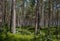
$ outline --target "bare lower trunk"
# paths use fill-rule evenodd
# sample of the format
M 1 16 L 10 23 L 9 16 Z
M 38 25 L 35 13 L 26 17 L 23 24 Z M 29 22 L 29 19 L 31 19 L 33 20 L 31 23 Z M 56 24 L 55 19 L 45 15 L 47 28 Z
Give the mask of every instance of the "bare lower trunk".
M 15 35 L 16 31 L 16 15 L 15 4 L 16 0 L 12 0 L 12 33 L 14 33 Z
M 39 16 L 39 0 L 37 0 L 36 9 L 36 22 L 35 33 L 36 35 L 38 32 L 40 27 L 39 26 L 39 21 L 40 23 Z
M 2 32 L 2 28 L 3 22 L 3 0 L 0 0 L 0 34 Z

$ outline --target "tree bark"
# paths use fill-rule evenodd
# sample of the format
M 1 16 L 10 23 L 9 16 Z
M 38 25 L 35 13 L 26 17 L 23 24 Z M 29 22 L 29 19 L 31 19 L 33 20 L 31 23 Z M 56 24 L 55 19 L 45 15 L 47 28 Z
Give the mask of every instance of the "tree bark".
M 12 7 L 11 11 L 12 23 L 11 22 L 12 26 L 11 29 L 13 34 L 17 33 L 16 32 L 16 6 L 15 8 L 16 2 L 15 4 L 16 0 L 12 0 Z
M 39 15 L 40 17 L 39 10 L 39 2 L 41 1 L 37 0 L 36 7 L 36 17 L 35 28 L 35 34 L 38 34 L 38 32 L 40 28 L 39 25 L 40 21 L 39 17 L 40 19 Z

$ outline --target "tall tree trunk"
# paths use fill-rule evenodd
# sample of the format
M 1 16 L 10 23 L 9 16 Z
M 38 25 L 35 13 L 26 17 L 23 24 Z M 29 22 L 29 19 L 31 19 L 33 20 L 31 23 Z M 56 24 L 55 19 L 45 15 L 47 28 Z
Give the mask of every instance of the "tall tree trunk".
M 52 41 L 49 39 L 50 37 L 51 33 L 50 32 L 50 21 L 51 15 L 52 14 L 51 11 L 52 6 L 51 8 L 52 2 L 51 4 L 52 0 L 47 1 L 49 2 L 49 6 L 48 13 L 48 29 L 47 38 L 49 35 L 49 38 L 48 37 L 47 41 Z
M 39 16 L 39 2 L 41 1 L 37 0 L 36 7 L 36 24 L 35 22 L 36 25 L 35 30 L 35 34 L 38 34 L 39 28 L 40 30 L 39 23 L 40 23 Z
M 3 17 L 4 24 L 3 22 L 4 25 L 3 26 L 7 25 L 6 24 L 6 0 L 3 0 L 3 6 L 4 4 L 3 9 L 3 15 L 4 19 Z
M 2 33 L 2 29 L 3 21 L 3 0 L 0 0 L 0 33 Z
M 22 24 L 21 25 L 25 24 L 23 23 L 24 21 L 24 0 L 22 0 L 22 15 L 21 13 L 22 17 L 21 15 L 22 20 Z
M 56 0 L 56 37 L 58 41 L 58 35 L 59 31 L 57 30 L 59 30 L 58 23 L 58 9 L 57 4 L 58 6 L 58 1 Z
M 17 33 L 16 32 L 16 6 L 15 8 L 16 2 L 15 4 L 16 0 L 12 0 L 12 7 L 11 11 L 12 17 L 12 25 L 11 29 L 13 34 Z

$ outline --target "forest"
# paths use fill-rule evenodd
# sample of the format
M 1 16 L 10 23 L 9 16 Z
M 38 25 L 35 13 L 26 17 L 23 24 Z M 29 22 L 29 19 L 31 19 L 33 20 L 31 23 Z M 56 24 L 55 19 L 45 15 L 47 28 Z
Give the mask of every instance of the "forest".
M 59 33 L 60 29 L 60 0 L 0 0 L 0 41 L 60 41 L 60 31 Z

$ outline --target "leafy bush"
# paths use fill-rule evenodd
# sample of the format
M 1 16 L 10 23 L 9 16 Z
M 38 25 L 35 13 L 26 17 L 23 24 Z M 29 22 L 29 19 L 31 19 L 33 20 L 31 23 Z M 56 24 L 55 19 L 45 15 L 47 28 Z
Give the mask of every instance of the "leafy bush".
M 17 33 L 25 35 L 31 35 L 31 32 L 26 29 L 22 29 L 18 28 L 20 29 L 17 28 Z
M 0 41 L 48 41 L 49 38 L 50 41 L 58 41 L 59 40 L 60 41 L 60 36 L 59 32 L 58 35 L 57 35 L 56 30 L 57 32 L 56 27 L 51 27 L 50 26 L 49 31 L 48 33 L 48 29 L 46 28 L 42 29 L 41 28 L 39 32 L 41 33 L 37 35 L 34 35 L 34 31 L 32 27 L 25 29 L 24 28 L 20 29 L 20 27 L 17 27 L 17 33 L 16 34 L 8 33 L 6 32 L 9 30 L 6 30 L 7 27 L 3 28 L 5 29 L 4 32 L 0 34 Z M 59 39 L 57 40 L 56 36 L 59 36 L 58 37 Z M 59 31 L 60 31 L 60 29 L 58 30 Z M 47 34 L 49 33 L 49 35 Z M 32 31 L 33 31 L 33 32 L 32 33 Z
M 33 36 L 31 35 L 27 35 L 15 34 L 8 33 L 7 36 L 4 34 L 0 35 L 0 41 L 32 41 Z

